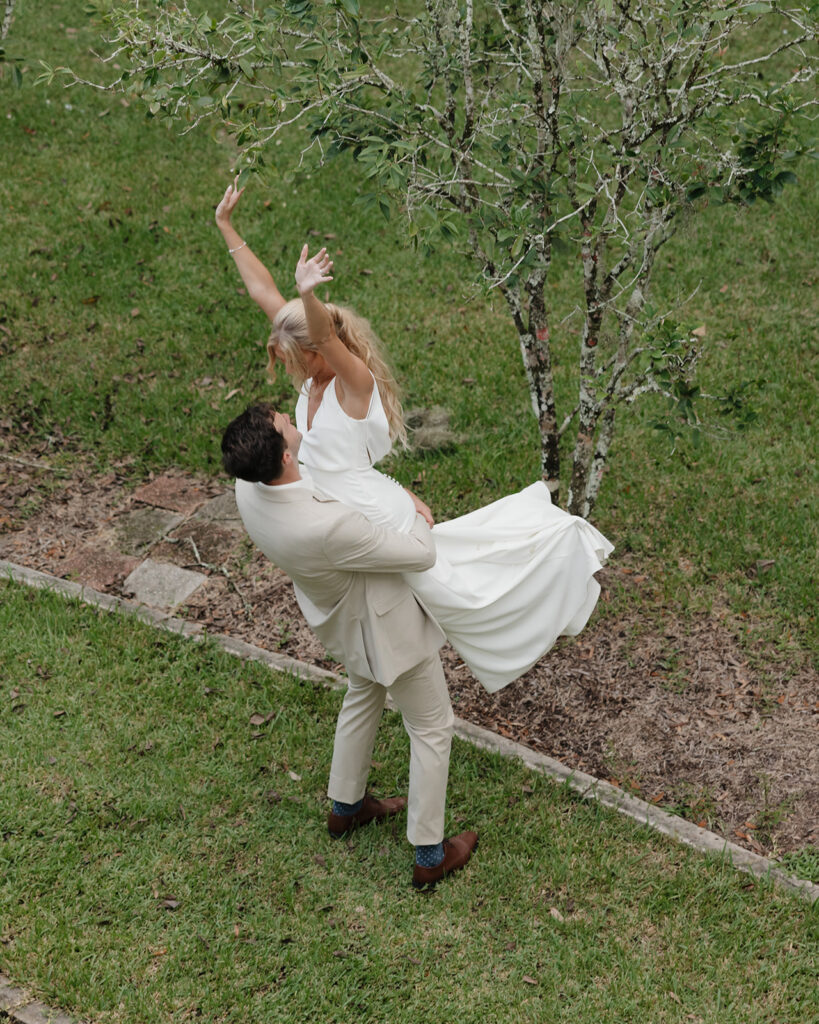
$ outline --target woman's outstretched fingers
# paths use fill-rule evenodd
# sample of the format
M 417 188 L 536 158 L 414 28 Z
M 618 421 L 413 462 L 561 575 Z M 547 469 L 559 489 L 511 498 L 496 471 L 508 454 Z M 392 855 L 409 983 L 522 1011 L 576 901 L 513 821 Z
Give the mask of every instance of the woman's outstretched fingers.
M 215 215 L 217 222 L 224 220 L 229 221 L 232 213 L 245 189 L 238 189 L 238 175 L 232 183 L 228 184 L 224 194 L 216 209 Z
M 317 285 L 327 283 L 332 280 L 331 271 L 333 265 L 326 252 L 324 247 L 312 257 L 308 259 L 308 244 L 304 244 L 296 269 L 296 282 L 300 292 L 304 293 L 313 290 Z

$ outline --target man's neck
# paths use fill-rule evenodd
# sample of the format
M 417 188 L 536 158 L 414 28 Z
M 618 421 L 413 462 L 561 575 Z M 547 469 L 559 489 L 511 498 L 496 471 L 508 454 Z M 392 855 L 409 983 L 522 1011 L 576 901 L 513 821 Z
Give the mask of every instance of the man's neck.
M 292 483 L 301 482 L 302 478 L 296 465 L 289 467 L 277 478 L 266 483 L 266 485 L 274 487 Z

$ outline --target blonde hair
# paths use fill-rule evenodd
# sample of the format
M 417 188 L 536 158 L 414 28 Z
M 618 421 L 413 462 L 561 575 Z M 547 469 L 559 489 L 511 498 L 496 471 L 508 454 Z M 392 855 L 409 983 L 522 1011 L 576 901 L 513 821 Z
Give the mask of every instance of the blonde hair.
M 325 307 L 331 318 L 336 335 L 349 350 L 364 362 L 374 377 L 388 422 L 390 438 L 407 447 L 407 437 L 402 408 L 398 394 L 398 386 L 383 354 L 381 343 L 368 322 L 349 308 L 326 303 Z M 302 299 L 293 299 L 284 305 L 275 316 L 267 345 L 268 359 L 267 373 L 272 376 L 276 360 L 275 347 L 279 347 L 284 354 L 286 370 L 299 391 L 310 375 L 304 352 L 319 352 L 320 348 L 312 343 L 309 336 Z

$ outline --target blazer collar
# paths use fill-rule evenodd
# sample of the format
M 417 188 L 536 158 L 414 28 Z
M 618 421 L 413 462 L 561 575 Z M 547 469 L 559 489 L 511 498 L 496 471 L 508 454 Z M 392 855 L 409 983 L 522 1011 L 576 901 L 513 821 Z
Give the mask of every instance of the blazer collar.
M 252 485 L 255 491 L 262 499 L 272 502 L 290 503 L 312 501 L 314 497 L 312 486 L 303 480 L 291 484 L 281 485 L 267 485 L 260 483 Z

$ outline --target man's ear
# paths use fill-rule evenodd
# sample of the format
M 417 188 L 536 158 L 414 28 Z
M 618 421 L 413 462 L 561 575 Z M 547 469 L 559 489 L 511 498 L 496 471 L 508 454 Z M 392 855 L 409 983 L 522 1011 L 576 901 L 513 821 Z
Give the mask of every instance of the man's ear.
M 289 450 L 285 449 L 282 456 L 282 463 L 283 467 L 290 466 L 293 462 L 293 458 Z

